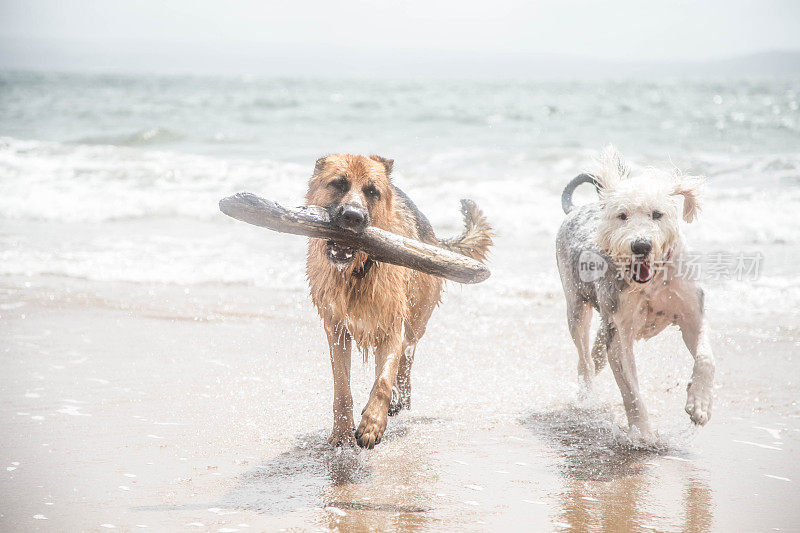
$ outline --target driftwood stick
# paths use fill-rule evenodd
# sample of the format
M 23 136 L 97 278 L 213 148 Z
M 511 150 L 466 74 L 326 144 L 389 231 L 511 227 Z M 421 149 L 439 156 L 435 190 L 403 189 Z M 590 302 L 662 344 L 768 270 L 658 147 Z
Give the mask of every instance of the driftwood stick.
M 488 268 L 479 262 L 463 255 L 374 227 L 368 227 L 360 234 L 334 226 L 325 208 L 314 206 L 288 208 L 250 193 L 243 192 L 222 199 L 219 203 L 220 210 L 227 215 L 239 220 L 276 231 L 335 241 L 365 252 L 375 261 L 390 263 L 462 283 L 478 283 L 487 279 L 490 274 Z

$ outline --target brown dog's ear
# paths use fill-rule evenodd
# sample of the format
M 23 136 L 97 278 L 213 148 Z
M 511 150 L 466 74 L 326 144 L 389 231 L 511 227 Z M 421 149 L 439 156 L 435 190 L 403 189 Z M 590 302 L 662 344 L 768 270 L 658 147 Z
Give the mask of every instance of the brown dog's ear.
M 320 173 L 323 169 L 327 161 L 328 155 L 318 158 L 316 161 L 314 170 L 313 175 L 316 175 Z
M 683 204 L 683 211 L 682 215 L 684 220 L 688 223 L 692 222 L 696 217 L 701 208 L 700 196 L 702 187 L 704 183 L 702 178 L 687 176 L 678 176 L 678 181 L 675 185 L 671 193 L 673 195 L 681 195 L 684 197 Z
M 369 156 L 369 158 L 375 161 L 380 163 L 384 166 L 387 177 L 390 175 L 393 168 L 394 161 L 392 159 L 388 159 L 374 154 Z

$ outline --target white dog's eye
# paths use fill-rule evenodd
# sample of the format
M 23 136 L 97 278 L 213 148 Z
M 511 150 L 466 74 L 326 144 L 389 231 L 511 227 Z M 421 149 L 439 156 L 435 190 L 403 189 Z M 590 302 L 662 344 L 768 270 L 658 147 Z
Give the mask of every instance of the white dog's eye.
M 617 216 L 617 218 L 624 221 L 625 220 L 627 220 L 628 216 L 626 213 L 619 213 Z
M 662 218 L 663 214 L 661 212 L 657 211 L 653 211 L 651 216 L 653 220 L 657 220 L 661 218 Z

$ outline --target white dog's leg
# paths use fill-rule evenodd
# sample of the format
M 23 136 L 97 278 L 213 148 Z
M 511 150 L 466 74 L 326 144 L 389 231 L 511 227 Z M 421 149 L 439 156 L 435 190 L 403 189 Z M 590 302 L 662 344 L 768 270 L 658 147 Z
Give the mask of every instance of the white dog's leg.
M 643 440 L 647 441 L 652 440 L 653 436 L 645 406 L 640 396 L 637 373 L 633 351 L 633 337 L 629 327 L 622 331 L 615 325 L 608 353 L 608 360 L 621 393 L 630 428 L 638 430 Z
M 707 333 L 707 324 L 703 315 L 703 301 L 702 292 L 698 290 L 698 305 L 686 316 L 680 318 L 679 324 L 685 344 L 695 360 L 691 379 L 687 387 L 687 401 L 685 409 L 694 423 L 702 426 L 710 419 L 713 395 L 713 382 L 715 370 L 715 364 Z
M 579 355 L 578 368 L 578 374 L 587 390 L 591 390 L 592 386 L 592 382 L 595 374 L 595 367 L 590 350 L 590 327 L 591 323 L 592 309 L 589 304 L 582 302 L 577 302 L 568 306 L 568 324 L 570 333 L 577 349 Z
M 591 354 L 592 359 L 594 363 L 594 369 L 595 375 L 601 371 L 605 366 L 607 362 L 607 346 L 610 340 L 609 335 L 609 325 L 603 321 L 599 327 L 596 334 Z

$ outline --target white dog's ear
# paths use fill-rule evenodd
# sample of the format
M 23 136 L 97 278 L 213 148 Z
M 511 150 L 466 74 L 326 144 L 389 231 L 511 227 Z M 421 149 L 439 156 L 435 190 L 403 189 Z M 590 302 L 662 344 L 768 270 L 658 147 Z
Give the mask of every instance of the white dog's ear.
M 683 219 L 689 223 L 693 221 L 701 209 L 700 197 L 702 188 L 704 184 L 704 180 L 700 177 L 686 176 L 678 176 L 678 180 L 674 186 L 671 195 L 681 195 L 684 197 L 683 204 Z
M 630 169 L 623 157 L 613 145 L 607 145 L 602 151 L 598 161 L 599 165 L 599 170 L 595 175 L 599 184 L 601 189 L 609 190 L 614 188 L 619 182 L 627 178 L 630 172 Z

